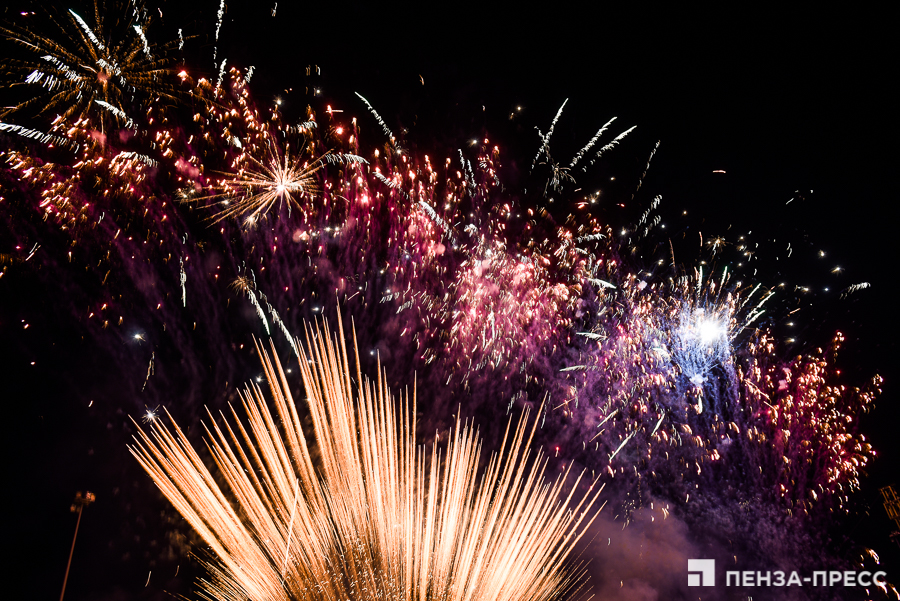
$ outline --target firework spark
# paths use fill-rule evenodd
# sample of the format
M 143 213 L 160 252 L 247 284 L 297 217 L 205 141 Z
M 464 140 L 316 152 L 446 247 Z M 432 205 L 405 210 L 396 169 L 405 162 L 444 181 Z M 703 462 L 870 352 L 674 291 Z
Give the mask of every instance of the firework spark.
M 137 102 L 150 99 L 176 101 L 179 95 L 178 89 L 172 80 L 166 53 L 177 45 L 174 41 L 160 46 L 151 45 L 144 35 L 151 21 L 137 22 L 135 14 L 124 15 L 112 28 L 107 28 L 105 7 L 95 1 L 92 25 L 71 9 L 64 17 L 48 12 L 48 19 L 57 27 L 60 37 L 16 25 L 0 26 L 0 34 L 27 51 L 28 58 L 10 58 L 3 63 L 8 76 L 16 79 L 7 83 L 11 86 L 27 86 L 36 93 L 19 103 L 0 112 L 0 117 L 40 105 L 39 114 L 57 112 L 61 117 L 56 123 L 68 123 L 88 116 L 99 109 L 102 125 L 112 117 L 115 122 L 132 124 L 126 112 Z
M 241 167 L 236 173 L 224 175 L 210 188 L 218 193 L 198 200 L 215 200 L 223 208 L 210 218 L 214 223 L 242 215 L 244 227 L 252 228 L 276 206 L 280 209 L 285 206 L 290 213 L 291 207 L 303 210 L 303 205 L 300 201 L 304 199 L 310 200 L 321 190 L 315 174 L 327 165 L 344 165 L 367 162 L 357 155 L 328 153 L 313 161 L 305 161 L 302 156 L 292 157 L 289 146 L 282 151 L 269 135 L 265 134 L 265 149 L 262 160 L 249 153 L 242 153 L 237 160 Z
M 142 431 L 131 451 L 168 498 L 208 543 L 216 559 L 208 563 L 214 578 L 201 584 L 212 599 L 446 599 L 543 600 L 580 588 L 580 575 L 564 569 L 567 556 L 600 510 L 594 507 L 600 488 L 577 477 L 566 495 L 568 469 L 550 484 L 545 481 L 547 457 L 529 452 L 534 426 L 527 428 L 527 411 L 515 427 L 508 426 L 500 451 L 492 456 L 479 476 L 481 444 L 472 425 L 457 420 L 444 451 L 436 440 L 430 452 L 416 443 L 415 392 L 396 403 L 381 376 L 374 383 L 363 378 L 357 363 L 355 387 L 343 335 L 332 339 L 307 327 L 308 351 L 302 350 L 299 361 L 312 420 L 314 437 L 321 458 L 318 470 L 280 363 L 258 347 L 278 415 L 273 416 L 260 388 L 254 385 L 241 396 L 251 427 L 214 425 L 207 430 L 211 452 L 229 490 L 221 490 L 181 430 L 153 423 L 150 435 Z
M 159 405 L 153 408 L 147 407 L 141 419 L 144 424 L 152 423 L 159 419 Z
M 559 112 L 543 134 L 526 193 L 500 178 L 512 160 L 486 136 L 423 156 L 399 147 L 416 148 L 365 102 L 389 142 L 380 148 L 361 151 L 356 120 L 328 107 L 318 123 L 311 107 L 289 124 L 277 106 L 257 111 L 247 88 L 251 73 L 230 66 L 220 85 L 201 79 L 192 90 L 206 107 L 187 120 L 151 109 L 119 121 L 121 135 L 98 139 L 95 116 L 46 133 L 1 123 L 15 146 L 0 155 L 14 178 L 29 188 L 30 203 L 2 203 L 3 214 L 28 206 L 79 242 L 58 254 L 97 273 L 97 283 L 119 294 L 153 274 L 165 276 L 131 296 L 146 295 L 147 312 L 113 294 L 89 306 L 86 319 L 109 324 L 113 305 L 145 331 L 155 322 L 167 339 L 185 318 L 172 305 L 195 314 L 222 301 L 224 282 L 238 274 L 232 289 L 249 305 L 267 333 L 279 329 L 305 364 L 291 332 L 304 314 L 327 312 L 339 298 L 366 320 L 364 348 L 371 354 L 392 352 L 391 381 L 403 381 L 414 368 L 426 382 L 434 422 L 459 390 L 471 407 L 496 403 L 500 410 L 548 394 L 558 410 L 538 436 L 554 444 L 557 456 L 593 467 L 613 484 L 619 501 L 641 487 L 679 512 L 694 530 L 705 527 L 704 505 L 733 512 L 749 503 L 810 533 L 830 519 L 822 511 L 843 508 L 875 452 L 859 433 L 857 416 L 871 406 L 881 383 L 876 377 L 862 390 L 850 386 L 826 352 L 788 352 L 773 332 L 791 286 L 776 286 L 749 264 L 763 251 L 747 237 L 703 232 L 696 261 L 676 264 L 674 243 L 665 234 L 660 195 L 651 200 L 641 185 L 648 170 L 616 207 L 635 209 L 627 223 L 610 224 L 603 212 L 614 190 L 593 186 L 586 171 L 631 130 L 599 149 L 611 120 L 567 163 L 551 158 L 549 135 L 563 123 Z M 228 556 L 214 567 L 215 587 L 256 591 L 231 569 L 267 559 L 271 565 L 253 569 L 253 583 L 295 592 L 314 576 L 327 579 L 361 565 L 339 588 L 354 599 L 368 582 L 401 582 L 418 591 L 433 581 L 392 576 L 399 557 L 425 561 L 422 549 L 451 543 L 434 532 L 407 547 L 373 544 L 350 531 L 341 543 L 289 516 L 303 502 L 306 514 L 324 520 L 321 497 L 330 480 L 297 489 L 295 462 L 266 478 L 253 469 L 265 491 L 252 493 L 268 508 L 271 525 L 236 526 L 216 512 L 230 512 L 222 504 L 192 510 L 194 475 L 161 471 Z M 217 228 L 182 231 L 190 222 L 170 185 L 188 202 L 210 200 Z M 442 478 L 401 488 L 390 471 L 388 494 L 445 495 Z M 22 239 L 21 248 L 0 257 L 4 272 L 33 256 L 36 237 Z M 734 539 L 765 554 L 783 542 L 731 529 Z M 409 532 L 424 528 L 416 515 L 387 509 L 374 515 L 383 522 L 403 518 Z M 62 163 L 47 147 L 74 147 L 76 163 Z M 142 359 L 134 380 L 147 386 L 155 366 Z M 232 451 L 241 461 L 222 464 L 223 473 L 244 473 L 243 457 L 253 452 Z M 360 545 L 387 551 L 383 563 L 369 562 Z M 314 567 L 300 567 L 314 545 L 323 550 Z M 431 458 L 405 449 L 415 471 Z M 183 439 L 161 435 L 157 447 L 174 449 Z M 235 548 L 247 537 L 262 541 L 252 553 Z M 395 594 L 380 584 L 366 587 L 377 599 Z M 374 527 L 358 535 L 393 541 L 385 531 Z M 251 415 L 264 416 L 252 394 L 247 397 Z M 246 449 L 260 441 L 234 429 Z M 438 514 L 454 511 L 449 500 L 435 501 Z M 238 236 L 226 217 L 242 221 L 247 231 Z M 186 307 L 186 273 L 190 272 L 193 304 Z M 843 288 L 842 299 L 870 285 L 864 283 Z M 351 501 L 328 497 L 328 508 L 341 508 Z M 580 184 L 592 190 L 571 189 L 575 167 Z M 641 506 L 639 494 L 619 516 Z M 234 505 L 234 515 L 250 514 L 249 506 Z M 432 554 L 425 570 L 444 564 Z M 782 242 L 778 253 L 802 252 Z M 534 155 L 531 149 L 519 157 L 526 166 Z M 260 443 L 279 449 L 272 435 Z M 41 253 L 57 251 L 46 241 Z M 320 431 L 329 438 L 330 421 Z

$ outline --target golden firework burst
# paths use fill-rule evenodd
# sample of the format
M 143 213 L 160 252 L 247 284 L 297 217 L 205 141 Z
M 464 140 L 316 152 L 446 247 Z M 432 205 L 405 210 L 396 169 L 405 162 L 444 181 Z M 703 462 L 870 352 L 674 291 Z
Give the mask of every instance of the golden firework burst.
M 19 103 L 0 110 L 0 118 L 39 105 L 38 114 L 58 112 L 56 123 L 68 124 L 96 112 L 101 115 L 101 124 L 111 120 L 126 126 L 132 125 L 127 110 L 134 105 L 151 100 L 177 101 L 179 90 L 166 53 L 182 43 L 183 39 L 158 46 L 151 44 L 145 34 L 151 21 L 150 13 L 135 6 L 131 12 L 121 6 L 109 11 L 95 0 L 92 26 L 73 9 L 62 15 L 47 11 L 46 17 L 58 30 L 57 35 L 47 34 L 16 24 L 0 27 L 0 34 L 25 50 L 21 58 L 10 58 L 2 62 L 7 87 L 26 86 L 35 93 Z M 105 18 L 110 12 L 124 14 L 109 28 Z
M 222 209 L 209 218 L 214 224 L 227 218 L 242 217 L 244 227 L 252 228 L 275 207 L 286 206 L 289 212 L 292 207 L 302 210 L 301 200 L 313 198 L 320 190 L 315 174 L 326 165 L 343 165 L 367 162 L 363 158 L 353 154 L 329 152 L 314 160 L 305 160 L 301 157 L 292 157 L 289 146 L 282 151 L 265 131 L 262 158 L 257 158 L 252 151 L 246 151 L 236 161 L 242 167 L 234 173 L 225 173 L 209 187 L 215 193 L 195 200 L 214 200 Z
M 233 280 L 229 286 L 230 289 L 239 294 L 245 294 L 255 289 L 255 282 L 250 276 L 244 275 L 240 275 Z
M 481 443 L 472 425 L 457 421 L 444 446 L 436 439 L 430 449 L 416 444 L 416 392 L 395 402 L 381 373 L 375 382 L 363 378 L 356 353 L 356 369 L 352 371 L 341 327 L 333 339 L 307 326 L 307 349 L 299 358 L 312 426 L 313 442 L 308 439 L 280 362 L 258 347 L 275 408 L 274 416 L 260 388 L 253 384 L 241 395 L 250 426 L 243 425 L 232 408 L 233 426 L 226 422 L 207 428 L 208 444 L 221 479 L 213 476 L 180 428 L 153 422 L 149 434 L 141 431 L 131 452 L 175 506 L 209 545 L 213 558 L 206 563 L 213 577 L 200 583 L 206 598 L 224 600 L 267 599 L 321 600 L 542 601 L 583 590 L 583 569 L 567 569 L 568 555 L 597 514 L 596 501 L 601 488 L 579 478 L 568 482 L 568 469 L 551 483 L 546 480 L 547 457 L 529 450 L 535 426 L 528 427 L 527 413 L 508 427 L 500 448 L 480 471 Z

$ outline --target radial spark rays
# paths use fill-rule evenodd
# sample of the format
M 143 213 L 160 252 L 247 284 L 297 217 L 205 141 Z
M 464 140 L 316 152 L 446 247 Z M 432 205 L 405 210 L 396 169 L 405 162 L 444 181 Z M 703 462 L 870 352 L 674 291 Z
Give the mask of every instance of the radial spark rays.
M 244 153 L 238 159 L 241 167 L 235 174 L 226 174 L 210 188 L 218 193 L 204 199 L 215 200 L 222 209 L 209 218 L 214 222 L 236 217 L 242 217 L 244 226 L 250 228 L 256 225 L 259 219 L 265 217 L 273 208 L 286 206 L 289 213 L 292 207 L 302 210 L 301 199 L 311 199 L 321 189 L 314 175 L 328 164 L 342 165 L 367 162 L 361 157 L 350 154 L 338 154 L 328 153 L 312 161 L 304 161 L 302 157 L 292 158 L 289 146 L 282 151 L 265 133 L 265 151 L 262 160 L 249 153 Z
M 292 160 L 288 148 L 283 154 L 278 152 L 270 141 L 266 162 L 261 161 L 250 155 L 245 156 L 250 165 L 233 175 L 221 179 L 217 186 L 225 198 L 219 201 L 222 210 L 216 213 L 211 219 L 217 221 L 243 215 L 245 227 L 254 225 L 260 216 L 265 216 L 276 204 L 280 206 L 286 204 L 289 211 L 292 205 L 299 209 L 299 199 L 306 195 L 312 196 L 318 188 L 313 175 L 322 164 L 304 164 L 298 159 Z
M 127 127 L 133 126 L 127 112 L 131 106 L 152 99 L 175 100 L 179 91 L 168 67 L 171 61 L 164 54 L 177 45 L 173 42 L 156 47 L 145 38 L 150 21 L 148 12 L 135 6 L 132 13 L 117 20 L 112 27 L 107 29 L 106 6 L 95 1 L 93 24 L 89 23 L 72 9 L 62 16 L 48 12 L 47 17 L 58 30 L 54 33 L 30 29 L 17 24 L 0 27 L 0 34 L 26 50 L 25 58 L 11 58 L 3 62 L 5 84 L 12 86 L 27 86 L 34 94 L 10 107 L 0 110 L 0 118 L 33 107 L 40 107 L 39 113 L 59 113 L 58 122 L 68 123 L 95 113 L 103 115 L 103 122 L 114 121 Z M 116 7 L 120 14 L 126 11 L 121 7 Z
M 502 445 L 479 474 L 481 444 L 471 424 L 456 422 L 447 445 L 416 446 L 415 392 L 396 403 L 381 376 L 373 383 L 351 368 L 342 334 L 332 341 L 319 330 L 307 330 L 308 351 L 300 351 L 299 363 L 309 404 L 316 454 L 307 438 L 280 362 L 259 349 L 277 413 L 273 416 L 260 388 L 254 385 L 242 395 L 250 427 L 246 428 L 231 411 L 237 426 L 212 424 L 208 445 L 228 490 L 221 489 L 182 431 L 153 422 L 150 435 L 142 431 L 132 452 L 164 493 L 210 546 L 214 559 L 207 564 L 214 578 L 201 584 L 214 599 L 443 600 L 543 600 L 579 590 L 580 573 L 564 569 L 567 556 L 597 514 L 598 486 L 581 481 L 567 482 L 568 470 L 547 483 L 547 457 L 529 450 L 535 426 L 527 427 L 527 411 L 515 427 L 509 424 Z

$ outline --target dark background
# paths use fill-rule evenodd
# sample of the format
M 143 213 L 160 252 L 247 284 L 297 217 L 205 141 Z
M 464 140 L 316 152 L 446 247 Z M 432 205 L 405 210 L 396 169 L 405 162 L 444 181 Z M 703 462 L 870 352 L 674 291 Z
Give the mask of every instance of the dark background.
M 900 567 L 878 488 L 898 481 L 897 337 L 895 164 L 896 118 L 894 112 L 895 51 L 887 14 L 847 7 L 831 12 L 813 5 L 765 11 L 751 6 L 724 6 L 710 10 L 594 4 L 589 8 L 552 2 L 530 10 L 524 4 L 454 3 L 304 3 L 294 6 L 265 2 L 228 2 L 217 55 L 238 67 L 257 66 L 251 88 L 260 103 L 279 94 L 299 114 L 313 95 L 360 118 L 373 136 L 378 130 L 353 92 L 365 95 L 395 131 L 405 127 L 424 149 L 430 139 L 452 148 L 486 132 L 530 157 L 539 145 L 535 125 L 545 131 L 563 99 L 570 99 L 550 144 L 562 159 L 573 155 L 608 118 L 617 114 L 619 130 L 638 125 L 621 152 L 642 166 L 657 139 L 662 141 L 646 183 L 674 214 L 687 209 L 712 234 L 734 227 L 767 231 L 798 248 L 793 263 L 771 264 L 770 280 L 782 277 L 823 290 L 810 298 L 816 306 L 797 334 L 810 347 L 826 344 L 837 328 L 848 336 L 840 364 L 859 383 L 876 372 L 885 377 L 884 391 L 862 426 L 879 453 L 842 527 L 849 536 L 883 554 L 889 578 L 900 580 Z M 133 550 L 164 544 L 154 540 L 154 527 L 170 516 L 129 513 L 127 489 L 150 490 L 119 436 L 110 437 L 106 420 L 92 419 L 83 402 L 102 394 L 111 399 L 103 360 L 65 319 L 53 319 L 56 301 L 36 278 L 0 278 L 0 397 L 6 410 L 4 431 L 6 540 L 15 557 L 12 576 L 26 580 L 34 598 L 52 598 L 60 588 L 75 518 L 67 509 L 75 490 L 95 490 L 99 500 L 84 513 L 66 599 L 163 598 L 162 589 L 188 592 L 188 585 L 164 573 L 143 587 L 153 566 Z M 217 2 L 197 3 L 150 2 L 163 11 L 162 32 L 171 37 L 176 28 L 201 36 L 190 45 L 188 63 L 211 76 Z M 873 286 L 840 302 L 836 291 L 859 281 Z M 37 4 L 19 3 L 4 12 L 4 19 L 17 20 L 16 10 L 37 10 Z M 105 515 L 131 519 L 127 525 L 109 523 Z M 133 404 L 122 403 L 119 414 L 133 413 Z M 829 273 L 834 264 L 846 269 L 840 277 Z M 514 121 L 507 118 L 517 105 L 523 109 Z M 22 319 L 40 324 L 22 331 Z M 828 258 L 816 263 L 817 250 L 825 250 Z

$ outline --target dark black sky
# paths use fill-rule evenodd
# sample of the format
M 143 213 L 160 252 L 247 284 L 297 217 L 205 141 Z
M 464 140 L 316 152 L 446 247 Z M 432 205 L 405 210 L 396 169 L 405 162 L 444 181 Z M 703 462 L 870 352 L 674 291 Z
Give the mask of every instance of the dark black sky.
M 885 391 L 864 423 L 881 455 L 856 502 L 871 509 L 871 519 L 859 518 L 857 537 L 888 551 L 877 487 L 899 480 L 896 294 L 896 190 L 891 185 L 896 168 L 895 46 L 890 17 L 861 6 L 829 11 L 811 6 L 764 11 L 751 5 L 700 10 L 633 3 L 576 8 L 563 3 L 495 5 L 491 3 L 291 3 L 259 2 L 228 2 L 217 53 L 231 65 L 256 68 L 252 86 L 258 100 L 281 95 L 301 113 L 309 88 L 319 88 L 321 98 L 362 118 L 367 113 L 353 92 L 365 95 L 394 128 L 406 127 L 420 145 L 430 136 L 451 148 L 485 132 L 534 152 L 538 145 L 534 125 L 545 130 L 562 101 L 570 99 L 553 141 L 561 156 L 570 156 L 613 114 L 622 126 L 639 126 L 626 152 L 643 162 L 656 140 L 662 141 L 646 184 L 669 205 L 703 215 L 705 227 L 760 229 L 825 250 L 848 271 L 842 283 L 871 282 L 872 287 L 843 304 L 827 301 L 807 335 L 824 343 L 835 328 L 849 334 L 844 363 L 862 377 L 878 372 L 886 379 Z M 85 397 L 104 368 L 86 344 L 75 357 L 40 342 L 78 333 L 58 331 L 27 339 L 16 327 L 20 317 L 53 311 L 53 302 L 37 284 L 14 285 L 0 279 L 0 397 L 8 411 L 4 439 L 8 548 L 23 550 L 13 565 L 40 598 L 58 593 L 75 519 L 67 511 L 73 492 L 83 488 L 127 489 L 139 475 L 124 447 L 101 461 L 90 459 L 107 426 L 87 419 L 67 399 Z M 124 529 L 104 522 L 103 515 L 122 515 L 108 496 L 86 511 L 67 599 L 152 598 L 159 592 L 142 589 L 148 571 L 137 561 L 112 561 L 111 543 Z M 200 33 L 189 66 L 213 76 L 212 53 L 217 1 L 179 2 L 149 2 L 161 8 L 166 29 Z M 137 548 L 153 538 L 138 514 L 127 529 Z M 524 116 L 511 125 L 507 117 L 513 106 L 524 106 Z M 820 268 L 809 276 L 811 285 L 828 286 Z M 28 355 L 40 358 L 41 371 L 27 372 Z M 804 199 L 785 205 L 797 189 L 804 192 Z M 309 65 L 320 68 L 320 75 L 306 77 Z

